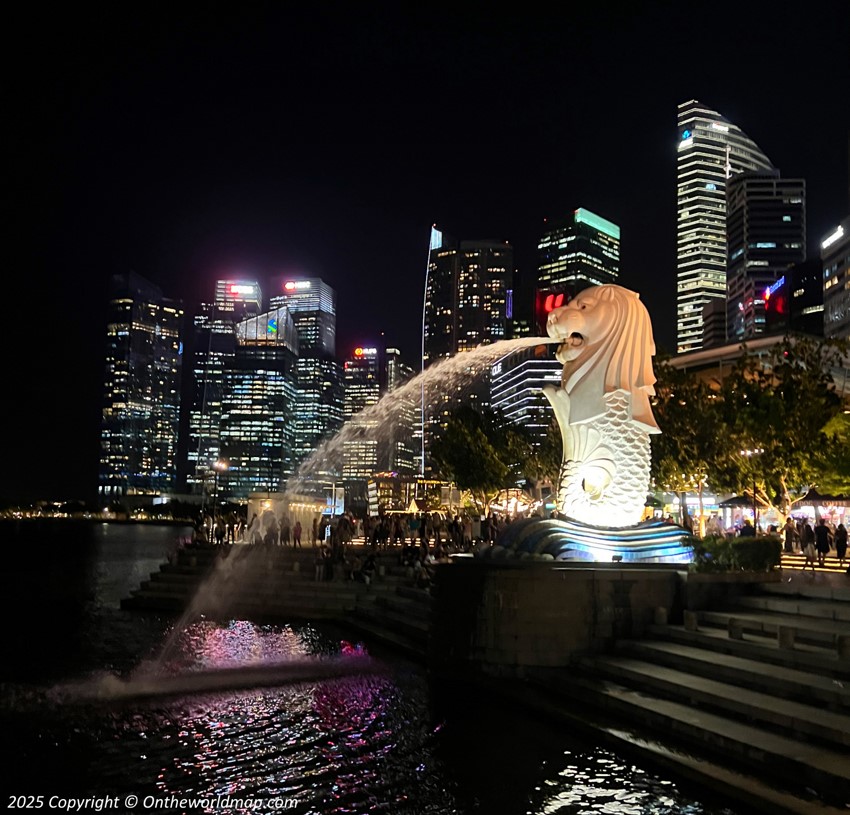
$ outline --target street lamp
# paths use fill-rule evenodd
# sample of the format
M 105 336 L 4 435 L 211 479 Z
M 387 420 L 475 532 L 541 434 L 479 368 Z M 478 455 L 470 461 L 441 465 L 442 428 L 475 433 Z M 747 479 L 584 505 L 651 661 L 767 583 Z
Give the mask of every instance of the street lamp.
M 753 484 L 753 502 L 754 524 L 756 531 L 758 530 L 758 515 L 756 495 L 756 475 L 754 467 L 752 474 Z M 762 448 L 756 448 L 752 449 L 745 449 L 740 451 L 740 454 L 748 458 L 762 454 L 765 450 Z
M 225 461 L 220 459 L 213 462 L 212 467 L 215 474 L 213 500 L 213 519 L 215 520 L 217 510 L 218 490 L 218 483 L 219 473 L 228 470 L 228 463 Z

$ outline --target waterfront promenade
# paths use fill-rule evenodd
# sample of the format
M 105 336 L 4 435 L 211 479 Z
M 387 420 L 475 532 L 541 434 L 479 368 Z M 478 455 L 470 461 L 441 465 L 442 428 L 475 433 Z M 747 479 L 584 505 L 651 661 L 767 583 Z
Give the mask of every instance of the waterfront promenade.
M 380 642 L 423 661 L 444 682 L 458 682 L 462 692 L 491 695 L 495 705 L 506 703 L 589 734 L 621 751 L 630 751 L 753 811 L 777 813 L 845 813 L 850 799 L 850 577 L 837 572 L 802 570 L 788 557 L 780 569 L 763 577 L 696 579 L 678 568 L 657 570 L 606 564 L 554 567 L 541 564 L 486 565 L 468 560 L 437 566 L 432 591 L 414 588 L 411 572 L 397 564 L 397 550 L 379 555 L 380 571 L 373 584 L 315 580 L 312 549 L 267 551 L 236 545 L 224 559 L 219 550 L 183 550 L 122 604 L 125 608 L 182 611 L 194 604 L 196 612 L 284 619 L 334 619 L 373 642 Z M 562 632 L 568 625 L 589 635 L 592 645 L 567 652 L 573 641 Z M 547 596 L 563 597 L 556 610 Z

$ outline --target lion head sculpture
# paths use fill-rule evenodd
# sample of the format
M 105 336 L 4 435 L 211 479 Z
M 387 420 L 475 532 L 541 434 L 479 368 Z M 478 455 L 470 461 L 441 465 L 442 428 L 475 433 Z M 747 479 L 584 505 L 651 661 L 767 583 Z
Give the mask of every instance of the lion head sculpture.
M 632 420 L 649 433 L 660 433 L 654 418 L 649 399 L 655 392 L 651 357 L 656 353 L 649 315 L 637 293 L 616 285 L 601 285 L 583 290 L 565 306 L 552 311 L 548 318 L 547 331 L 551 338 L 563 341 L 557 351 L 557 359 L 565 365 L 561 385 L 570 397 L 570 424 L 584 423 L 601 416 L 606 410 L 604 395 L 623 389 L 632 395 Z

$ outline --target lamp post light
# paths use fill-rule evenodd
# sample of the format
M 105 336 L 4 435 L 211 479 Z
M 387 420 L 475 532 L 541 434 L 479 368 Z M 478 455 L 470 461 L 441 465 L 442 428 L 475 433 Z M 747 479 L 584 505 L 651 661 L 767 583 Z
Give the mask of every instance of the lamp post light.
M 758 513 L 756 495 L 756 478 L 755 469 L 753 469 L 752 477 L 753 481 L 753 502 L 754 524 L 756 531 L 758 531 Z M 754 448 L 752 449 L 745 449 L 740 451 L 741 455 L 749 459 L 754 456 L 760 455 L 764 452 L 764 448 Z
M 228 463 L 225 461 L 220 459 L 215 461 L 212 465 L 215 475 L 214 482 L 213 505 L 213 520 L 215 523 L 215 518 L 218 508 L 218 485 L 219 473 L 228 470 Z

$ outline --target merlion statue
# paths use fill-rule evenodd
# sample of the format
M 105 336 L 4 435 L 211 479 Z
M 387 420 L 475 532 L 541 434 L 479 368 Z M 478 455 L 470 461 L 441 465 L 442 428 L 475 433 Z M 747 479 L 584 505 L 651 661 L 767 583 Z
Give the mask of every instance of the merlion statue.
M 614 528 L 633 526 L 641 521 L 649 485 L 650 459 L 650 434 L 659 433 L 650 404 L 655 382 L 651 358 L 656 353 L 649 316 L 637 293 L 616 285 L 601 285 L 581 291 L 571 302 L 549 313 L 547 334 L 561 341 L 556 357 L 564 366 L 560 389 L 550 385 L 543 389 L 554 410 L 562 434 L 563 454 L 558 486 L 558 508 L 563 515 L 585 524 Z

